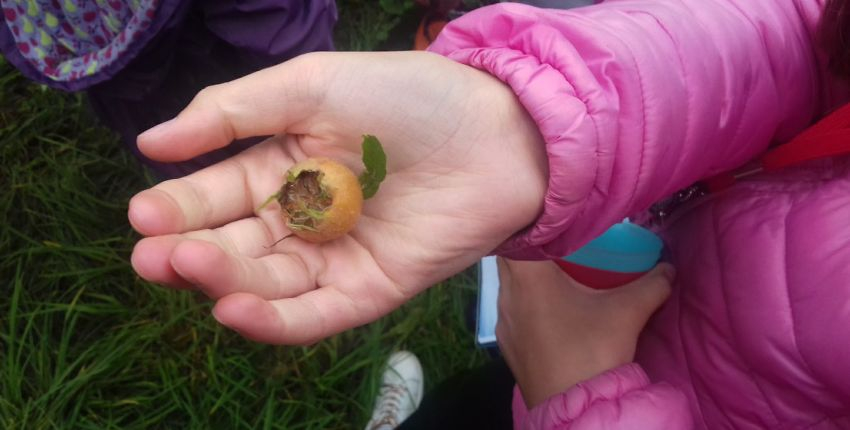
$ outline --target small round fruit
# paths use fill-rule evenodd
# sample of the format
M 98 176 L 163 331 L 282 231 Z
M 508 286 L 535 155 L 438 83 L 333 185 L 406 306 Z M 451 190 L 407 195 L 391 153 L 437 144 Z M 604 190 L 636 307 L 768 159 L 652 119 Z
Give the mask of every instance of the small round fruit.
M 285 176 L 286 181 L 280 191 L 278 199 L 288 228 L 298 237 L 311 242 L 325 242 L 341 237 L 354 228 L 361 213 L 363 201 L 363 195 L 358 179 L 350 169 L 335 161 L 325 158 L 309 158 L 294 165 L 288 170 Z

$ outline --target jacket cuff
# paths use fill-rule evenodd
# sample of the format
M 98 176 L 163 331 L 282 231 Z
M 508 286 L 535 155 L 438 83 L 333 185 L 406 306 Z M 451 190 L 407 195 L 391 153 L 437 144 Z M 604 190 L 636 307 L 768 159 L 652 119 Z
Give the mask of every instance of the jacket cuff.
M 531 226 L 505 242 L 493 252 L 514 259 L 538 259 L 557 258 L 568 254 L 601 233 L 593 231 L 577 232 L 566 243 L 558 238 L 579 216 L 598 179 L 598 152 L 595 142 L 611 130 L 602 130 L 593 120 L 593 107 L 584 103 L 593 95 L 581 94 L 570 82 L 574 79 L 590 80 L 589 70 L 581 65 L 572 45 L 557 34 L 557 29 L 543 25 L 525 28 L 509 21 L 521 16 L 523 23 L 532 18 L 537 19 L 535 9 L 524 5 L 506 4 L 479 9 L 460 18 L 445 28 L 430 50 L 453 60 L 489 73 L 510 87 L 537 126 L 546 146 L 549 169 L 548 187 L 544 200 L 543 212 Z M 489 34 L 485 47 L 483 41 L 473 40 L 477 35 L 489 33 L 478 26 L 496 27 L 502 25 L 512 30 L 498 34 Z M 562 41 L 563 45 L 557 51 L 541 41 Z M 566 75 L 562 63 L 575 64 Z M 550 58 L 553 52 L 566 52 L 559 58 Z
M 529 411 L 525 405 L 518 387 L 515 388 L 513 402 L 514 429 L 524 428 L 538 429 L 561 428 L 569 425 L 598 403 L 616 400 L 631 392 L 643 389 L 650 385 L 650 381 L 644 370 L 637 364 L 631 363 L 608 371 L 588 380 L 579 383 L 565 391 L 549 398 L 543 403 L 535 407 Z

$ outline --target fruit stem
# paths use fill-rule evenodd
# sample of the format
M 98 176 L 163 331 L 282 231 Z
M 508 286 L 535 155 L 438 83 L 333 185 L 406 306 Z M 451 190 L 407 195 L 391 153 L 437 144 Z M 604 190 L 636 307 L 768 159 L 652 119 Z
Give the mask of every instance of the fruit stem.
M 294 233 L 291 233 L 276 241 L 269 246 L 265 247 L 266 249 L 270 249 L 272 248 L 279 243 L 288 238 L 294 236 Z

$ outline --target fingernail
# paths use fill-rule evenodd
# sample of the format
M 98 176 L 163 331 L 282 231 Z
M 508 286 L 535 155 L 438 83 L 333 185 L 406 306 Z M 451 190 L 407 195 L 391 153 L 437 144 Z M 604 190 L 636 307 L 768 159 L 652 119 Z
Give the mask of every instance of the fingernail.
M 152 236 L 173 233 L 177 232 L 181 226 L 174 226 L 174 220 L 179 220 L 180 214 L 174 211 L 174 205 L 166 202 L 170 202 L 167 198 L 163 199 L 159 194 L 164 193 L 156 188 L 143 191 L 134 196 L 130 201 L 128 205 L 128 218 L 132 227 L 145 236 Z
M 141 193 L 132 197 L 128 203 L 128 210 L 127 214 L 130 225 L 138 232 L 146 236 L 155 235 L 157 231 L 150 231 L 149 224 L 156 219 L 156 214 L 152 213 L 150 205 L 145 202 L 145 197 L 140 195 Z
M 218 312 L 216 307 L 213 307 L 211 313 L 215 320 L 220 324 L 227 326 L 228 325 L 224 323 L 217 313 Z
M 173 118 L 169 120 L 159 124 L 145 131 L 138 136 L 137 140 L 155 140 L 169 128 L 176 118 Z

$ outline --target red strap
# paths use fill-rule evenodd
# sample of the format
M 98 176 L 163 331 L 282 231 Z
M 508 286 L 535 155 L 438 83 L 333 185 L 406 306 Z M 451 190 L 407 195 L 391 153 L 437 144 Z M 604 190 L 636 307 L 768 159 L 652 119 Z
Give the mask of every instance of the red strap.
M 771 171 L 813 160 L 832 157 L 850 153 L 850 129 L 839 129 L 809 136 L 801 136 L 788 143 L 766 153 L 761 159 L 761 164 L 765 170 Z
M 704 183 L 709 191 L 714 192 L 727 188 L 743 177 L 764 171 L 772 171 L 814 160 L 850 154 L 850 103 L 834 112 L 800 134 L 789 142 L 771 150 L 758 159 L 756 163 L 731 172 L 727 172 L 705 180 Z

